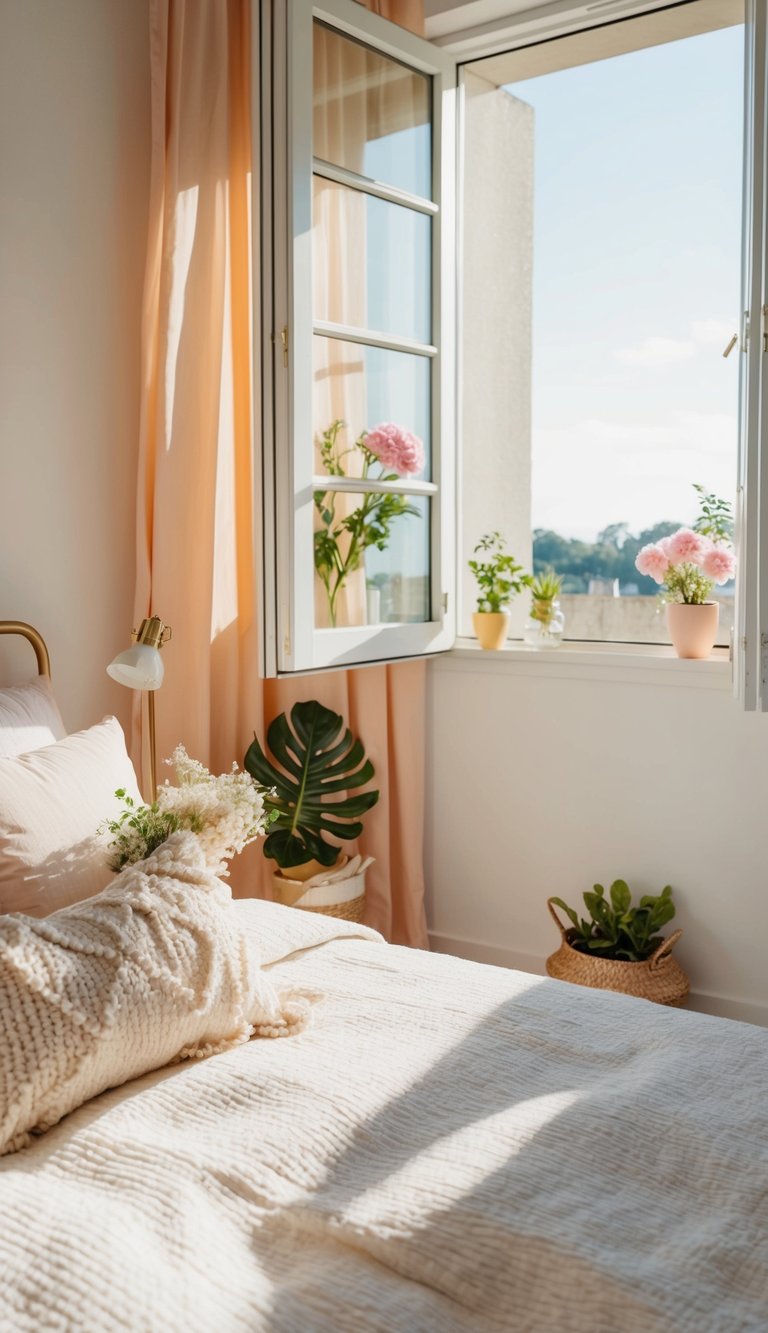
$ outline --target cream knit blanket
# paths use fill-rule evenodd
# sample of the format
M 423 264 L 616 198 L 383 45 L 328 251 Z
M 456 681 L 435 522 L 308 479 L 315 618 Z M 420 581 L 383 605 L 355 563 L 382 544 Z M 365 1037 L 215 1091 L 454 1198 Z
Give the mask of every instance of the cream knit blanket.
M 18 915 L 0 917 L 0 1155 L 29 1144 L 31 1132 L 41 1132 L 96 1094 L 173 1061 L 207 1056 L 247 1041 L 252 1035 L 276 1037 L 299 1032 L 307 1023 L 310 1007 L 306 996 L 279 994 L 261 971 L 258 943 L 241 925 L 228 889 L 207 867 L 195 835 L 176 833 L 150 857 L 127 870 L 98 896 L 41 920 Z

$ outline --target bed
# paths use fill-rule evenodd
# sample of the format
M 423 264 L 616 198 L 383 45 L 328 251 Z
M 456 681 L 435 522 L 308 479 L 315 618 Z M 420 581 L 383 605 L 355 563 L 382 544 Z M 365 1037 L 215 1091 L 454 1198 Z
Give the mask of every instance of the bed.
M 272 985 L 311 997 L 313 1022 L 290 1041 L 253 1040 L 206 1059 L 159 1069 L 89 1100 L 23 1150 L 0 1158 L 0 1328 L 4 1330 L 283 1330 L 298 1333 L 342 1331 L 576 1330 L 580 1333 L 727 1333 L 768 1328 L 768 1034 L 762 1029 L 440 955 L 391 946 L 367 928 L 266 903 L 231 904 Z

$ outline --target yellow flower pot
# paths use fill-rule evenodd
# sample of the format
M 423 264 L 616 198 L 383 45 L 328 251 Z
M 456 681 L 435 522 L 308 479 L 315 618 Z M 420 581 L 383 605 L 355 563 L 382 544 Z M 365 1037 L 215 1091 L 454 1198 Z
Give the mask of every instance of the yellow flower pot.
M 496 650 L 503 647 L 507 637 L 510 618 L 509 612 L 474 612 L 473 617 L 473 628 L 482 648 L 489 650 Z

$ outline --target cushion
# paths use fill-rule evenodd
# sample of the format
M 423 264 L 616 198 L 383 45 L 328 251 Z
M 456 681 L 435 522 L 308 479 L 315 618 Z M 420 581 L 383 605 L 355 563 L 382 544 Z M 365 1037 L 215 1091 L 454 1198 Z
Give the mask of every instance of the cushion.
M 111 877 L 107 864 L 109 834 L 98 834 L 99 825 L 118 814 L 122 807 L 113 793 L 123 787 L 139 804 L 141 800 L 133 767 L 127 753 L 122 728 L 112 716 L 93 727 L 70 735 L 52 745 L 0 760 L 0 913 L 22 912 L 39 917 L 99 892 Z
M 50 681 L 47 677 L 41 676 L 36 679 L 17 686 L 0 689 L 0 757 L 14 756 L 52 744 L 64 737 L 66 733 L 52 690 Z
M 171 1062 L 216 1054 L 256 1036 L 291 1036 L 306 1026 L 311 1004 L 302 995 L 280 996 L 261 971 L 258 947 L 240 928 L 228 888 L 207 868 L 199 839 L 184 830 L 174 834 L 147 859 L 125 869 L 103 893 L 42 920 L 18 916 L 0 918 L 0 1155 L 29 1145 L 31 1133 L 40 1133 L 98 1093 Z

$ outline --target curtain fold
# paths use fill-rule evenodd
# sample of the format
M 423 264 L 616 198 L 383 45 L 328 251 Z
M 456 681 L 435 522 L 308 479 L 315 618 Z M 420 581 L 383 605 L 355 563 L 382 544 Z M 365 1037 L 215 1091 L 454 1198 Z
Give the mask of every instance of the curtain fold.
M 258 211 L 258 170 L 252 170 L 249 0 L 150 0 L 150 44 L 152 71 L 152 176 L 142 336 L 142 400 L 137 507 L 136 621 L 152 611 L 173 626 L 173 639 L 164 652 L 166 683 L 156 699 L 158 754 L 166 757 L 179 742 L 216 772 L 240 763 L 255 730 L 263 742 L 268 721 L 300 699 L 316 698 L 344 715 L 374 762 L 381 801 L 367 817 L 359 850 L 377 859 L 368 876 L 367 920 L 395 942 L 426 946 L 423 871 L 425 665 L 421 661 L 272 682 L 259 679 L 253 509 L 255 442 L 250 423 L 260 421 L 260 385 L 254 381 L 250 339 L 252 286 L 251 209 Z M 232 864 L 232 888 L 241 895 L 269 896 L 272 867 L 255 844 Z M 388 17 L 418 28 L 422 6 L 414 0 L 382 0 L 369 6 Z M 139 697 L 134 712 L 133 751 L 138 766 L 143 759 Z

